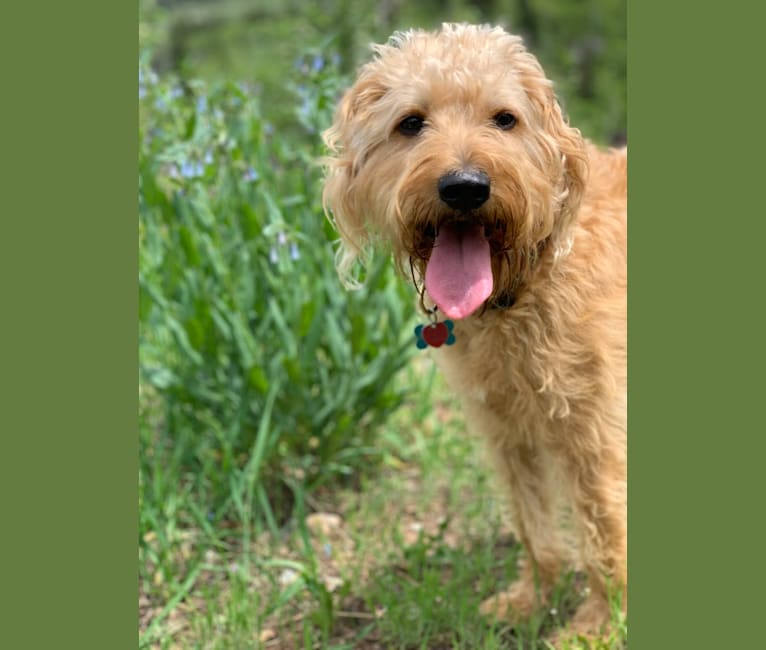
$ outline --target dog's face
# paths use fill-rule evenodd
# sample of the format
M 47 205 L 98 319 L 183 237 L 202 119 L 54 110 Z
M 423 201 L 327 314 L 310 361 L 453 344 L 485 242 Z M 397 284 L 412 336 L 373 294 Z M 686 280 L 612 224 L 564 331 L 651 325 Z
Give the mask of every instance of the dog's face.
M 488 299 L 514 290 L 524 280 L 540 250 L 549 245 L 554 252 L 566 249 L 569 232 L 582 193 L 585 171 L 584 145 L 578 131 L 566 125 L 549 83 L 536 59 L 525 50 L 520 39 L 496 28 L 446 24 L 439 33 L 413 32 L 394 35 L 387 45 L 375 47 L 376 57 L 362 68 L 356 81 L 340 103 L 333 126 L 324 134 L 330 153 L 324 200 L 342 236 L 339 269 L 345 274 L 373 236 L 390 245 L 401 268 L 411 263 L 425 281 L 427 291 L 448 317 L 467 317 Z

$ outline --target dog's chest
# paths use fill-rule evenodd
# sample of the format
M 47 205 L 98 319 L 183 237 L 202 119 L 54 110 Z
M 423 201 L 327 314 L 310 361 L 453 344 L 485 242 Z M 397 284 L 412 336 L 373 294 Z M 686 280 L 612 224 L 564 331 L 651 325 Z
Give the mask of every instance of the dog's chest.
M 538 314 L 521 311 L 517 314 L 506 313 L 485 315 L 473 322 L 461 322 L 456 325 L 457 344 L 439 351 L 436 356 L 449 384 L 462 400 L 469 400 L 490 409 L 500 416 L 517 418 L 530 417 L 537 418 L 544 414 L 554 414 L 567 408 L 559 375 L 565 370 L 560 363 L 561 356 L 559 337 Z

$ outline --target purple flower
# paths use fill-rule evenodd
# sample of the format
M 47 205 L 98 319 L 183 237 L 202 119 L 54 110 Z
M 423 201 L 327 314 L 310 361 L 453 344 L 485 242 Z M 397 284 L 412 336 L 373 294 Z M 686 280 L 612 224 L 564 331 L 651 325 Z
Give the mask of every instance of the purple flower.
M 193 175 L 193 171 L 192 164 L 188 161 L 184 161 L 181 165 L 180 170 L 180 174 L 185 178 L 191 178 Z
M 145 84 L 152 85 L 156 84 L 158 80 L 157 75 L 153 71 L 149 70 L 148 74 L 144 74 L 143 70 L 139 68 L 139 84 Z
M 182 177 L 189 179 L 197 178 L 203 175 L 204 171 L 204 166 L 198 161 L 190 162 L 192 161 L 185 161 L 181 164 L 180 173 Z
M 316 72 L 320 72 L 324 68 L 325 64 L 323 57 L 317 55 L 313 57 L 312 64 L 312 69 Z
M 246 171 L 243 176 L 243 179 L 247 181 L 252 182 L 259 180 L 260 176 L 256 170 L 249 165 Z
M 312 103 L 308 97 L 304 97 L 301 105 L 299 110 L 301 115 L 308 116 L 312 113 Z

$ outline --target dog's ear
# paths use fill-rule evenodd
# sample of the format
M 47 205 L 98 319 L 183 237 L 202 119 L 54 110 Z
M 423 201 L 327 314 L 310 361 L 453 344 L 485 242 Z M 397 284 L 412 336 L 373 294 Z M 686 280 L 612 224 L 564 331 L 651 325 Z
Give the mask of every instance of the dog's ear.
M 580 206 L 588 172 L 586 147 L 585 142 L 579 130 L 569 125 L 555 96 L 552 82 L 547 79 L 537 59 L 524 50 L 519 41 L 516 52 L 522 83 L 539 122 L 536 132 L 539 137 L 537 144 L 550 164 L 551 174 L 557 187 L 552 217 L 551 242 L 558 257 L 568 252 L 571 247 L 571 231 Z
M 568 253 L 572 246 L 571 231 L 579 210 L 587 177 L 588 169 L 585 142 L 579 130 L 570 126 L 564 118 L 560 105 L 551 92 L 543 114 L 545 125 L 544 132 L 554 139 L 556 148 L 561 164 L 557 213 L 551 237 L 556 257 Z
M 579 130 L 569 125 L 564 116 L 561 107 L 554 94 L 551 85 L 547 85 L 537 88 L 537 93 L 531 93 L 532 101 L 538 104 L 538 114 L 542 119 L 541 144 L 547 151 L 558 186 L 551 235 L 551 242 L 557 258 L 568 253 L 572 244 L 571 231 L 579 210 L 587 177 L 588 169 L 585 142 Z
M 357 182 L 368 155 L 371 142 L 370 134 L 365 132 L 365 125 L 376 123 L 370 119 L 370 112 L 385 93 L 385 89 L 376 80 L 374 76 L 363 69 L 356 83 L 345 93 L 336 110 L 333 124 L 322 135 L 329 152 L 324 161 L 326 171 L 323 194 L 323 203 L 325 212 L 340 234 L 340 245 L 336 257 L 336 266 L 342 281 L 349 287 L 359 286 L 351 277 L 357 259 L 366 260 L 366 251 L 370 238 L 365 210 L 362 183 Z

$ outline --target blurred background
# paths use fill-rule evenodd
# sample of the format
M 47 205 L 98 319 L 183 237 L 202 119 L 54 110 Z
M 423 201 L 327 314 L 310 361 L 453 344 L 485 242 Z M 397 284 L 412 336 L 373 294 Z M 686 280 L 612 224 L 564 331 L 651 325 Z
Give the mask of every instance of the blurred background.
M 544 631 L 561 623 L 578 599 L 576 576 L 563 586 L 551 614 L 520 630 L 492 629 L 475 617 L 479 601 L 514 573 L 517 547 L 505 533 L 504 499 L 497 499 L 458 411 L 425 355 L 414 356 L 414 293 L 381 254 L 362 272 L 366 287 L 353 293 L 342 289 L 334 271 L 334 233 L 321 208 L 321 131 L 329 125 L 335 104 L 359 64 L 369 57 L 369 42 L 383 42 L 396 29 L 437 27 L 443 21 L 490 22 L 523 35 L 546 69 L 573 124 L 601 144 L 623 144 L 626 131 L 626 6 L 624 0 L 354 1 L 140 0 L 138 83 L 139 137 L 139 647 L 166 648 L 541 647 Z
M 287 126 L 285 107 L 291 104 L 286 81 L 299 82 L 302 58 L 311 51 L 332 57 L 340 74 L 349 75 L 368 57 L 370 42 L 384 42 L 394 30 L 413 27 L 434 28 L 445 20 L 498 24 L 525 37 L 527 45 L 540 58 L 549 76 L 554 79 L 572 120 L 588 136 L 604 143 L 624 143 L 626 131 L 626 2 L 622 0 L 487 0 L 477 1 L 331 0 L 282 2 L 277 0 L 141 0 L 141 43 L 153 49 L 153 60 L 158 71 L 177 73 L 183 77 L 216 80 L 223 78 L 256 83 L 270 100 L 264 111 L 276 123 Z

